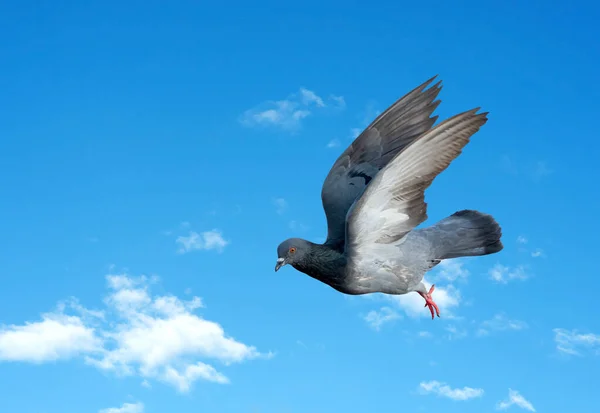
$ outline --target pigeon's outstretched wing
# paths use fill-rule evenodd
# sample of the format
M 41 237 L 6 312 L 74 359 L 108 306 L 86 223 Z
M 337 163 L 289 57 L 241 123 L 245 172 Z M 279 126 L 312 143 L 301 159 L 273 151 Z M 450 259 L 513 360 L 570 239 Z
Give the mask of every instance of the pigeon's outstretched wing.
M 342 251 L 344 246 L 347 213 L 351 206 L 361 195 L 369 183 L 384 166 L 398 153 L 410 144 L 419 136 L 431 128 L 437 118 L 430 116 L 441 101 L 435 100 L 441 89 L 441 81 L 426 90 L 436 77 L 433 77 L 398 100 L 372 122 L 337 159 L 324 182 L 321 195 L 324 210 L 327 218 L 328 232 L 326 244 L 335 249 Z
M 478 108 L 457 115 L 443 122 L 422 135 L 400 153 L 379 172 L 349 212 L 347 221 L 346 250 L 352 261 L 359 262 L 377 248 L 376 244 L 390 244 L 400 239 L 406 234 L 427 219 L 427 206 L 423 192 L 429 187 L 436 176 L 448 167 L 451 162 L 458 156 L 471 137 L 487 120 L 487 113 L 477 114 Z

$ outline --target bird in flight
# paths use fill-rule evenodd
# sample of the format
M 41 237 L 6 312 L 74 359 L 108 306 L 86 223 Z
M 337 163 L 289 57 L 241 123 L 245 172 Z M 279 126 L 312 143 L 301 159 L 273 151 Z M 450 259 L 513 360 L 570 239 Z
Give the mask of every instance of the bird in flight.
M 323 207 L 327 218 L 328 236 L 322 245 L 298 238 L 287 239 L 278 246 L 275 272 L 287 264 L 344 294 L 357 295 L 376 293 L 399 295 L 416 292 L 423 297 L 432 317 L 440 315 L 439 309 L 432 296 L 435 286 L 428 290 L 422 281 L 425 274 L 445 259 L 493 254 L 502 250 L 501 228 L 491 215 L 472 210 L 460 210 L 429 227 L 414 229 L 428 218 L 424 193 L 434 180 L 460 153 L 469 140 L 487 120 L 487 112 L 478 114 L 479 108 L 458 114 L 433 127 L 438 116 L 431 116 L 441 101 L 436 99 L 441 89 L 441 81 L 428 88 L 436 77 L 425 82 L 398 100 L 376 118 L 337 159 L 324 181 L 321 194 Z

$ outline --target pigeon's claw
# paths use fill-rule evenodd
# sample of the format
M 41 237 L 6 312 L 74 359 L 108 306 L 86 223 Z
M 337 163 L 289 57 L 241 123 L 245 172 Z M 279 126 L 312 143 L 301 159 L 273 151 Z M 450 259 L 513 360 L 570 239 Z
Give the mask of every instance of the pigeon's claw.
M 440 313 L 439 309 L 437 305 L 433 300 L 431 296 L 435 288 L 435 285 L 432 285 L 428 293 L 426 294 L 421 292 L 417 292 L 425 299 L 425 307 L 429 307 L 430 313 L 431 311 L 432 321 L 434 318 L 434 309 L 435 311 L 435 316 L 436 314 L 439 318 L 440 317 Z

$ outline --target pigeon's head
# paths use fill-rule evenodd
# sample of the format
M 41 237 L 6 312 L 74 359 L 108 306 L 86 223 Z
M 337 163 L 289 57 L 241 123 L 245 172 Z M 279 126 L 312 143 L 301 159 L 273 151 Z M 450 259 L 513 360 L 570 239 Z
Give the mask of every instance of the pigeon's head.
M 289 264 L 293 265 L 293 264 L 301 262 L 310 250 L 310 243 L 305 240 L 297 238 L 290 238 L 279 245 L 277 249 L 278 259 L 274 270 L 277 271 L 283 266 Z

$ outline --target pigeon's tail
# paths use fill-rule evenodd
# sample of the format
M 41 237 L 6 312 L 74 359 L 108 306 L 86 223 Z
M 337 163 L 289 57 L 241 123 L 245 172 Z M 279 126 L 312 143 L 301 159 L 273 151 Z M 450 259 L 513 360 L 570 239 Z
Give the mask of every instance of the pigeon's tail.
M 503 245 L 501 241 L 502 232 L 500 226 L 491 215 L 472 210 L 463 210 L 457 212 L 435 224 L 433 228 L 437 238 L 436 243 L 438 259 L 445 259 L 470 256 L 479 256 L 497 253 L 503 249 Z

